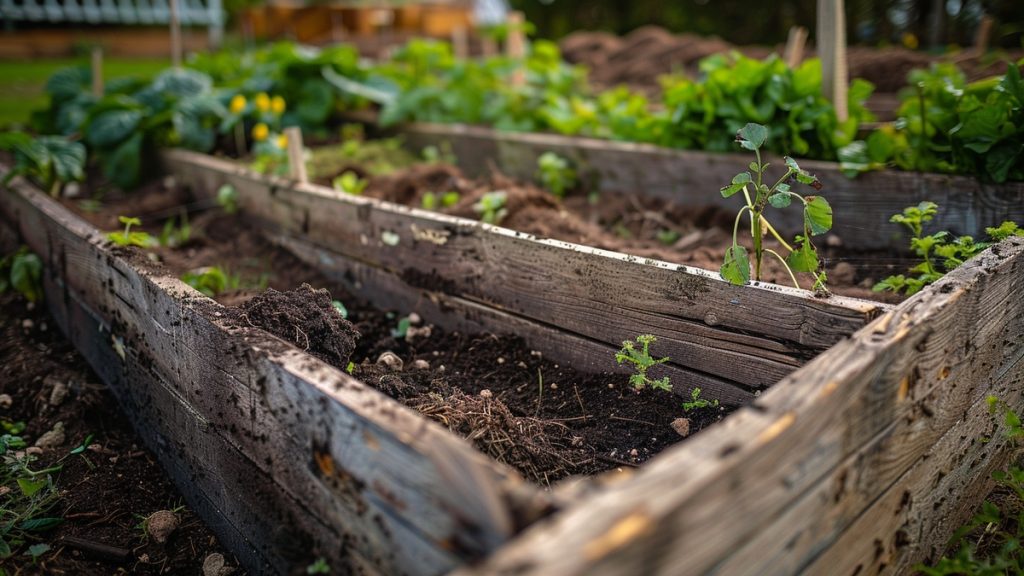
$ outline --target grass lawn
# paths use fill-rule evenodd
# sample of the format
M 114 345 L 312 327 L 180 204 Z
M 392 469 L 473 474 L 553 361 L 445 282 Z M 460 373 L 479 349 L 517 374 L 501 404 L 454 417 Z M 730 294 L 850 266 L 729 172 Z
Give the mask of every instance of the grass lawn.
M 89 56 L 84 56 L 79 58 L 43 59 L 28 61 L 0 61 L 0 128 L 28 122 L 31 112 L 47 106 L 47 98 L 44 91 L 45 82 L 53 73 L 63 67 L 80 65 L 89 66 Z M 104 62 L 104 77 L 108 79 L 123 76 L 151 77 L 170 65 L 168 59 L 140 59 L 110 58 Z

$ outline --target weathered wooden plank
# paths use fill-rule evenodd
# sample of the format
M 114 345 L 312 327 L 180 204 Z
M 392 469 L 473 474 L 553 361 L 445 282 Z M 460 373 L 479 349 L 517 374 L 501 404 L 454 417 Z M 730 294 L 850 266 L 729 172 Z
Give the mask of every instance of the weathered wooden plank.
M 723 199 L 717 190 L 748 165 L 750 158 L 743 155 L 674 150 L 651 145 L 548 134 L 499 132 L 488 128 L 462 125 L 409 124 L 399 128 L 406 146 L 418 152 L 427 146 L 449 142 L 461 168 L 471 175 L 486 175 L 491 161 L 509 176 L 529 180 L 536 179 L 538 156 L 550 150 L 573 161 L 585 182 L 595 182 L 600 190 L 643 194 L 669 199 L 687 205 L 717 205 L 735 211 L 739 206 L 735 199 Z M 886 225 L 890 216 L 922 201 L 935 201 L 941 209 L 929 228 L 985 238 L 985 226 L 995 226 L 1005 220 L 1024 221 L 1024 182 L 985 184 L 971 177 L 891 170 L 864 174 L 852 179 L 844 176 L 834 162 L 800 160 L 800 165 L 818 176 L 824 184 L 823 194 L 835 209 L 834 233 L 849 249 L 906 248 L 907 241 L 903 230 L 897 224 Z M 779 210 L 771 220 L 788 233 L 799 233 L 803 226 L 799 209 Z M 772 164 L 781 165 L 779 159 L 767 158 Z
M 535 525 L 478 568 L 463 570 L 461 574 L 704 574 L 724 565 L 721 573 L 770 572 L 766 560 L 795 557 L 804 567 L 825 549 L 840 552 L 856 530 L 885 508 L 871 508 L 880 497 L 890 499 L 922 479 L 929 481 L 927 460 L 957 455 L 938 451 L 947 446 L 963 449 L 959 435 L 974 428 L 957 424 L 962 419 L 975 424 L 980 416 L 979 399 L 1023 378 L 1024 302 L 1019 291 L 1024 275 L 1024 240 L 1017 238 L 999 244 L 785 378 L 750 406 L 694 439 L 659 456 L 633 477 L 604 491 L 551 520 Z M 978 494 L 955 493 L 942 487 L 947 500 L 937 511 L 956 510 L 977 500 Z M 943 524 L 929 515 L 929 500 L 917 499 L 918 527 L 927 528 Z M 890 565 L 913 559 L 905 549 L 891 552 Z M 949 465 L 961 479 L 967 478 L 961 461 Z M 935 543 L 941 536 L 931 530 L 920 542 Z M 1021 409 L 1019 396 L 1010 396 L 1013 408 Z M 819 564 L 825 571 L 835 567 L 830 559 Z M 738 552 L 743 558 L 729 564 L 729 557 Z
M 155 450 L 185 452 L 197 442 L 204 441 L 200 460 L 184 461 L 180 454 L 164 455 L 164 461 L 180 465 L 173 475 L 183 482 L 185 491 L 197 491 L 215 505 L 197 508 L 222 514 L 209 519 L 213 525 L 224 522 L 255 545 L 265 561 L 256 559 L 251 550 L 234 550 L 254 567 L 278 570 L 293 564 L 275 526 L 287 526 L 308 541 L 299 545 L 307 553 L 315 548 L 340 565 L 347 558 L 385 573 L 436 574 L 486 554 L 543 511 L 545 499 L 513 473 L 492 463 L 465 443 L 383 395 L 258 330 L 230 325 L 217 305 L 174 278 L 144 272 L 122 258 L 97 231 L 21 181 L 14 182 L 12 192 L 0 194 L 0 211 L 34 250 L 43 255 L 64 281 L 63 301 L 73 298 L 90 304 L 126 355 L 122 362 L 110 365 L 105 355 L 101 376 L 113 369 L 143 375 L 129 387 L 125 409 L 158 411 L 157 432 L 168 440 Z M 73 340 L 104 349 L 111 347 L 111 340 L 70 330 Z M 208 485 L 181 479 L 232 473 Z M 252 513 L 252 497 L 276 500 Z M 195 462 L 191 469 L 181 470 L 182 462 Z M 145 425 L 154 421 L 136 416 Z
M 767 387 L 808 358 L 851 333 L 887 307 L 883 305 L 839 297 L 819 300 L 807 292 L 771 285 L 735 287 L 707 271 L 610 252 L 559 241 L 539 239 L 502 228 L 336 192 L 323 187 L 267 178 L 225 161 L 179 150 L 164 153 L 165 164 L 202 194 L 211 194 L 226 182 L 238 188 L 245 213 L 278 224 L 291 234 L 300 234 L 338 254 L 399 274 L 408 284 L 457 297 L 614 346 L 644 330 L 659 337 L 659 349 L 681 367 L 717 374 L 740 385 L 734 389 L 708 388 L 708 393 L 730 403 L 747 396 L 746 387 Z

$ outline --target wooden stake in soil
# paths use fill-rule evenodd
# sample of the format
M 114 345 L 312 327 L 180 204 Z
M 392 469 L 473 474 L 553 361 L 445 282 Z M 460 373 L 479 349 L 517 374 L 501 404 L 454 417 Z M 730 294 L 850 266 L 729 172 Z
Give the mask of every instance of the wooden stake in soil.
M 303 154 L 303 142 L 301 128 L 297 127 L 290 127 L 285 129 L 285 135 L 287 138 L 287 149 L 289 161 L 289 169 L 291 178 L 301 183 L 307 183 L 308 179 Z
M 170 16 L 171 54 L 172 66 L 180 69 L 182 61 L 182 55 L 181 32 L 178 11 L 178 0 L 169 0 Z
M 104 93 L 104 84 L 102 71 L 103 69 L 103 51 L 101 47 L 93 47 L 91 54 L 92 93 L 97 98 L 101 98 Z
M 975 52 L 979 55 L 984 54 L 987 49 L 991 33 L 994 23 L 994 19 L 988 15 L 984 15 L 981 20 L 975 37 L 974 48 Z
M 468 37 L 466 28 L 463 26 L 455 26 L 451 33 L 451 40 L 453 53 L 456 58 L 463 59 L 467 58 L 468 54 Z
M 524 18 L 522 12 L 514 11 L 508 14 L 506 21 L 508 27 L 505 48 L 507 57 L 516 62 L 517 66 L 511 77 L 511 82 L 513 86 L 523 86 L 526 81 L 526 74 L 524 69 L 526 52 L 524 32 L 523 29 Z
M 784 53 L 785 62 L 789 68 L 796 68 L 802 61 L 804 51 L 808 35 L 808 30 L 800 26 L 792 26 L 789 31 Z
M 818 0 L 817 31 L 816 41 L 822 64 L 822 83 L 823 95 L 833 104 L 839 121 L 845 121 L 848 117 L 847 92 L 848 86 L 846 52 L 844 0 Z

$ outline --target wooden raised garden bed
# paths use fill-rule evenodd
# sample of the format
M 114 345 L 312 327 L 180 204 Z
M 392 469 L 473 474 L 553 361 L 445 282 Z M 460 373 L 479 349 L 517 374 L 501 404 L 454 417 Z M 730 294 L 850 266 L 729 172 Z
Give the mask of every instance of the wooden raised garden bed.
M 509 176 L 530 181 L 536 177 L 538 156 L 550 150 L 574 162 L 582 181 L 602 191 L 635 191 L 695 206 L 717 204 L 734 211 L 737 202 L 721 198 L 717 191 L 751 160 L 745 155 L 673 150 L 652 145 L 537 133 L 510 133 L 477 126 L 416 123 L 399 127 L 405 144 L 417 153 L 427 145 L 449 144 L 461 167 L 473 176 L 487 170 L 491 160 Z M 848 247 L 866 249 L 905 247 L 905 240 L 897 227 L 883 228 L 890 216 L 925 200 L 937 203 L 941 209 L 930 226 L 984 239 L 986 226 L 997 226 L 1004 220 L 1024 221 L 1024 182 L 985 184 L 972 177 L 890 170 L 863 174 L 852 179 L 841 174 L 838 163 L 800 159 L 800 165 L 822 180 L 825 194 L 834 206 L 842 206 L 842 216 L 831 231 Z M 802 222 L 799 210 L 778 215 L 778 225 L 791 233 L 800 233 Z M 780 159 L 770 160 L 774 164 L 781 164 Z
M 236 187 L 242 212 L 283 246 L 380 306 L 414 310 L 439 326 L 519 334 L 532 347 L 582 370 L 607 371 L 623 338 L 653 332 L 672 362 L 667 368 L 680 395 L 699 385 L 708 397 L 745 407 L 705 432 L 670 449 L 639 470 L 542 491 L 439 427 L 357 380 L 262 331 L 229 322 L 222 308 L 178 280 L 150 269 L 145 258 L 111 245 L 101 233 L 20 179 L 0 195 L 0 214 L 48 264 L 45 280 L 48 305 L 62 328 L 113 390 L 141 433 L 200 514 L 253 573 L 288 572 L 310 548 L 327 551 L 332 568 L 386 574 L 441 574 L 460 567 L 470 573 L 764 573 L 766 565 L 776 572 L 865 573 L 901 567 L 933 555 L 984 493 L 989 473 L 1009 455 L 984 401 L 991 393 L 1020 409 L 1024 350 L 1024 241 L 1008 239 L 897 307 L 768 286 L 731 286 L 710 272 L 522 235 L 513 231 L 262 176 L 210 156 L 173 151 L 164 154 L 164 165 L 199 198 L 212 197 L 225 182 Z

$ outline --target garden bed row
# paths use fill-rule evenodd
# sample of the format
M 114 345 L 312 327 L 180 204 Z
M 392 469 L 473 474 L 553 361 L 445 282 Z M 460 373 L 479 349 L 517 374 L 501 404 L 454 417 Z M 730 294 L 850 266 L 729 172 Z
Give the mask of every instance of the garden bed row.
M 312 546 L 333 561 L 374 573 L 438 574 L 491 555 L 478 572 L 621 573 L 624 569 L 654 572 L 758 571 L 769 557 L 781 573 L 824 567 L 850 569 L 872 558 L 891 567 L 931 556 L 1007 454 L 1002 440 L 981 444 L 981 433 L 992 428 L 983 397 L 992 392 L 1019 408 L 1024 304 L 1014 290 L 1024 276 L 1024 243 L 1009 239 L 895 309 L 855 300 L 815 298 L 806 292 L 771 286 L 732 286 L 708 272 L 524 235 L 509 230 L 265 177 L 212 157 L 174 151 L 164 154 L 165 166 L 202 199 L 229 182 L 238 191 L 241 210 L 283 246 L 377 306 L 414 311 L 441 327 L 517 334 L 546 356 L 585 371 L 607 371 L 622 339 L 654 332 L 673 361 L 666 369 L 680 395 L 700 386 L 710 398 L 748 407 L 615 483 L 581 482 L 544 493 L 505 467 L 489 462 L 466 443 L 346 374 L 259 330 L 231 323 L 225 310 L 177 280 L 148 267 L 145 259 L 111 246 L 96 230 L 20 180 L 0 198 L 0 212 L 47 263 L 47 301 L 62 327 L 107 382 L 194 506 L 253 572 L 286 572 Z
M 415 123 L 398 128 L 405 144 L 417 153 L 427 146 L 450 146 L 461 168 L 473 176 L 485 173 L 491 161 L 509 176 L 531 181 L 537 174 L 537 159 L 545 152 L 554 152 L 572 161 L 585 185 L 601 191 L 635 191 L 691 206 L 718 205 L 735 211 L 736 199 L 722 198 L 717 191 L 748 165 L 750 158 L 744 155 L 672 150 L 652 145 L 548 134 L 500 132 L 487 127 Z M 997 226 L 1005 220 L 1024 221 L 1024 181 L 988 185 L 972 177 L 891 170 L 862 174 L 852 179 L 842 174 L 838 163 L 802 159 L 799 165 L 817 176 L 825 184 L 822 192 L 838 210 L 832 232 L 848 248 L 868 250 L 907 246 L 899 227 L 884 228 L 891 215 L 924 201 L 936 202 L 940 209 L 931 225 L 933 229 L 985 238 L 985 226 Z M 779 212 L 778 227 L 790 234 L 801 233 L 803 222 L 799 210 Z M 355 116 L 372 122 L 372 115 Z M 769 159 L 773 164 L 781 165 L 781 159 Z

